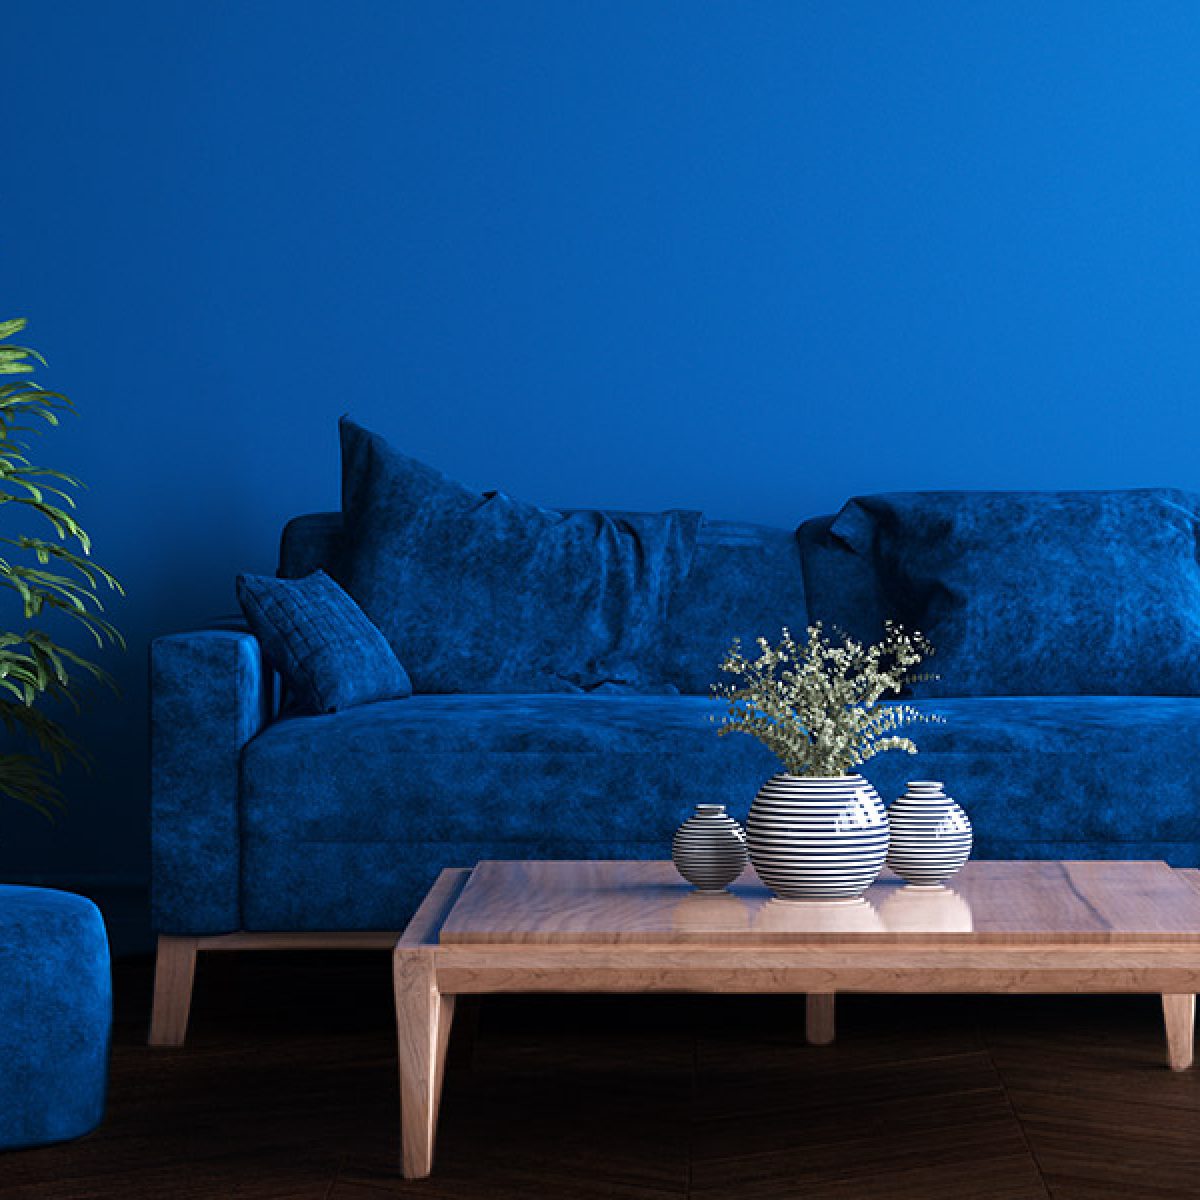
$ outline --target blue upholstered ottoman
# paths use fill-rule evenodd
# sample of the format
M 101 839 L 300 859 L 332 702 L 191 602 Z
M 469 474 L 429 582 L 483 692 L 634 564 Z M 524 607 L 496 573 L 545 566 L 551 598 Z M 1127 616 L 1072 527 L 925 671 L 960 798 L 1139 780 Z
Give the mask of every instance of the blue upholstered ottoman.
M 0 885 L 0 1151 L 75 1138 L 93 1129 L 102 1119 L 105 1099 L 111 1026 L 111 979 L 107 936 L 99 910 L 85 897 L 48 889 Z

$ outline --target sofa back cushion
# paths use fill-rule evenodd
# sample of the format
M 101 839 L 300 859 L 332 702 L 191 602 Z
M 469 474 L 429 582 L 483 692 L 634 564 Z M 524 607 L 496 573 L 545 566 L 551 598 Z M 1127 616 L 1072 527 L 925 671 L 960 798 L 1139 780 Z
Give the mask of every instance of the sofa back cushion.
M 699 530 L 691 570 L 672 600 L 664 637 L 663 651 L 668 679 L 683 693 L 708 694 L 711 684 L 723 678 L 718 667 L 735 636 L 750 646 L 760 635 L 775 641 L 785 625 L 798 633 L 805 628 L 808 618 L 799 548 L 794 531 L 741 522 L 705 519 Z
M 927 634 L 938 652 L 929 665 L 942 678 L 919 686 L 919 694 L 947 696 L 1069 694 L 1196 695 L 1200 684 L 1200 569 L 1197 564 L 1197 496 L 1172 489 L 1130 491 L 897 493 L 856 498 L 846 504 L 830 526 L 830 535 L 874 570 L 883 613 Z
M 789 530 L 741 522 L 704 519 L 698 530 L 691 568 L 686 578 L 677 584 L 662 635 L 661 652 L 653 656 L 659 676 L 666 685 L 686 694 L 706 694 L 720 676 L 718 665 L 735 636 L 748 643 L 760 635 L 774 639 L 785 625 L 798 632 L 807 624 L 806 588 L 796 536 Z M 338 578 L 343 555 L 343 518 L 339 512 L 300 515 L 287 523 L 281 539 L 279 576 L 298 579 L 321 567 Z M 637 525 L 658 515 L 613 511 L 606 514 L 616 522 Z
M 343 521 L 340 511 L 300 515 L 288 521 L 281 535 L 278 574 L 280 578 L 291 579 L 302 578 L 318 569 L 323 569 L 335 579 L 340 579 L 343 538 Z
M 493 491 L 481 495 L 395 450 L 383 439 L 344 417 L 341 423 L 344 531 L 340 569 L 346 588 L 389 641 L 405 665 L 418 692 L 547 692 L 597 689 L 669 690 L 660 661 L 663 625 L 672 595 L 691 565 L 701 514 L 677 511 L 623 519 L 596 510 L 559 514 Z
M 822 623 L 830 633 L 847 635 L 865 643 L 877 642 L 883 635 L 887 604 L 881 593 L 878 573 L 872 556 L 860 553 L 831 531 L 837 517 L 828 515 L 808 519 L 798 528 L 796 536 L 803 565 L 804 587 L 810 622 Z

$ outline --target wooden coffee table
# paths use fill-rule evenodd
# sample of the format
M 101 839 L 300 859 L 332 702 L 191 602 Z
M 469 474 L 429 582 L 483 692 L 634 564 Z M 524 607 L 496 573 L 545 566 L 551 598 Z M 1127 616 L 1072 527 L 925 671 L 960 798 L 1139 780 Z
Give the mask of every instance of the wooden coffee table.
M 1168 1065 L 1181 1070 L 1192 1064 L 1195 992 L 1200 991 L 1200 872 L 1173 870 L 1161 862 L 970 862 L 946 889 L 913 889 L 886 873 L 859 902 L 796 903 L 773 900 L 749 870 L 727 895 L 707 896 L 692 892 L 668 862 L 483 861 L 475 867 L 444 870 L 395 948 L 394 971 L 402 1113 L 402 1166 L 406 1178 L 430 1173 L 447 1043 L 457 995 L 512 992 L 671 992 L 807 994 L 807 1035 L 814 1044 L 832 1041 L 836 992 L 1157 993 L 1163 996 Z

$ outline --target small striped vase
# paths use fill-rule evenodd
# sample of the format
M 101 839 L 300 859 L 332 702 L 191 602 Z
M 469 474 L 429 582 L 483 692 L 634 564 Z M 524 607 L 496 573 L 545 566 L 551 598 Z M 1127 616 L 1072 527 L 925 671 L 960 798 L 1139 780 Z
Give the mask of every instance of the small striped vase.
M 859 775 L 830 778 L 776 774 L 764 784 L 752 804 L 747 823 L 747 842 L 750 860 L 763 884 L 779 898 L 790 900 L 847 900 L 861 895 L 878 876 L 888 851 L 889 829 L 885 808 L 872 785 Z
M 723 804 L 698 804 L 694 813 L 675 832 L 672 845 L 672 859 L 681 876 L 701 893 L 721 893 L 742 873 L 748 863 L 745 834 L 741 826 L 725 812 Z
M 894 802 L 887 811 L 892 836 L 886 864 L 911 886 L 938 887 L 960 870 L 969 858 L 973 839 L 971 823 L 962 808 L 944 793 L 942 782 L 915 781 L 908 784 L 906 794 Z

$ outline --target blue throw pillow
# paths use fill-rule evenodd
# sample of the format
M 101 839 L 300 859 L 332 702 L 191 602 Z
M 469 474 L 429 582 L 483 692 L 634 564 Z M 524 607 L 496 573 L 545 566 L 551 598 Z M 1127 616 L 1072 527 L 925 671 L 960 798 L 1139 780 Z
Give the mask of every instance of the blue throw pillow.
M 413 692 L 409 677 L 388 643 L 346 592 L 320 569 L 300 580 L 287 580 L 255 575 L 240 575 L 237 580 L 238 600 L 271 665 L 282 677 L 290 697 L 300 710 L 311 713 L 328 713 L 378 700 L 407 697 Z
M 1197 563 L 1198 497 L 1179 490 L 1150 489 L 1129 491 L 896 493 L 849 500 L 830 528 L 849 550 L 873 563 L 886 614 L 928 635 L 938 652 L 928 666 L 942 678 L 917 689 L 923 695 L 1196 695 L 1200 689 L 1200 568 Z
M 344 417 L 340 423 L 343 471 L 344 556 L 341 569 L 347 589 L 403 659 L 419 692 L 557 692 L 602 689 L 670 691 L 662 660 L 662 629 L 672 594 L 690 568 L 700 513 L 672 512 L 628 518 L 594 511 L 553 512 L 493 491 L 481 495 L 391 448 L 387 442 Z

